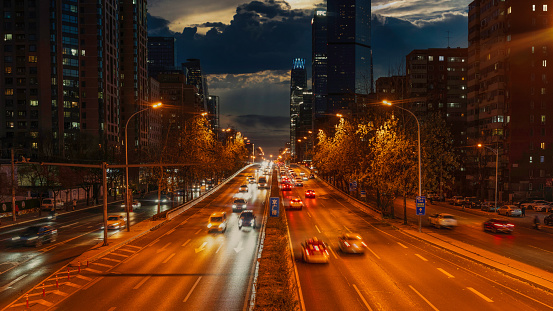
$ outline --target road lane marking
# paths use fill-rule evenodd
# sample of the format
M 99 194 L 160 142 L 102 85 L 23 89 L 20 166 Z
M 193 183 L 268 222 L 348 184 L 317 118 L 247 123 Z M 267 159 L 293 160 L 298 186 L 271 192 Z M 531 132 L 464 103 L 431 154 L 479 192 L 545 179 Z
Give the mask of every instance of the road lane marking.
M 349 233 L 353 233 L 352 232 L 349 228 L 344 225 L 344 227 Z
M 238 253 L 245 248 L 241 247 L 243 246 L 243 241 L 240 241 L 237 247 L 235 248 L 234 249 L 236 253 Z
M 371 252 L 377 259 L 381 259 L 372 249 L 367 246 L 367 248 L 370 252 L 371 250 Z
M 184 224 L 189 220 L 187 219 L 183 221 L 179 224 L 179 226 Z
M 420 258 L 420 259 L 424 261 L 429 261 L 427 259 L 422 256 L 418 254 L 416 254 L 414 255 Z
M 337 255 L 335 253 L 329 245 L 328 247 L 329 249 L 334 256 L 336 258 L 334 259 L 338 259 Z
M 187 302 L 187 301 L 195 288 L 198 284 L 202 277 L 201 275 L 194 284 L 193 286 L 183 301 L 183 302 Z
M 547 250 L 531 245 L 529 245 L 529 246 L 539 250 L 551 253 L 553 253 L 552 251 Z
M 143 247 L 140 247 L 132 245 L 126 245 L 126 246 L 131 247 L 138 248 L 136 249 L 140 249 Z
M 156 244 L 158 242 L 159 242 L 160 239 L 157 239 L 154 241 L 149 245 L 147 246 L 152 246 Z
M 408 286 L 420 297 L 434 310 L 437 311 L 439 311 L 434 305 L 421 294 L 412 286 L 410 285 Z
M 105 267 L 110 268 L 114 267 L 112 266 L 114 265 L 109 265 L 101 263 L 96 262 L 92 262 L 91 264 Z
M 117 250 L 127 252 L 129 252 L 133 254 L 137 252 L 136 251 L 123 249 L 124 248 L 121 248 Z
M 200 247 L 195 249 L 195 252 L 198 253 L 204 250 L 207 243 L 208 242 L 204 242 Z
M 221 249 L 224 244 L 225 243 L 221 243 L 217 250 L 216 249 L 216 253 L 218 253 L 220 249 Z
M 7 284 L 2 287 L 0 287 L 0 292 L 2 292 L 8 289 L 14 284 L 20 280 L 26 277 L 29 274 L 23 274 L 11 282 Z
M 308 212 L 307 213 L 310 218 L 312 218 L 311 214 Z
M 63 228 L 67 227 L 72 226 L 79 223 L 80 222 L 74 222 L 76 223 L 67 224 L 69 225 L 62 226 L 59 228 Z
M 148 277 L 143 278 L 143 280 L 138 283 L 134 288 L 133 286 L 133 289 L 137 289 L 141 287 L 140 286 L 144 284 L 147 280 L 150 280 L 148 279 L 152 277 L 150 276 L 146 276 Z
M 372 311 L 373 310 L 363 296 L 355 284 L 352 284 L 355 290 L 362 300 L 365 305 L 367 309 Z
M 397 242 L 399 245 L 406 249 L 409 248 L 403 244 L 399 242 Z
M 83 270 L 98 274 L 102 274 L 104 272 L 90 268 L 87 268 Z M 107 266 L 106 264 L 106 266 L 111 268 L 113 266 Z
M 203 229 L 199 229 L 195 234 L 196 234 L 200 233 Z
M 113 252 L 109 254 L 114 255 L 126 258 L 130 256 L 130 255 L 119 254 L 114 252 Z
M 168 246 L 173 242 L 168 242 L 166 245 L 156 251 L 156 253 L 159 253 L 164 251 L 167 247 Z
M 191 240 L 192 239 L 189 239 L 180 246 L 183 247 L 187 245 Z
M 118 263 L 122 261 L 120 260 L 112 259 L 110 258 L 104 257 L 100 259 L 116 262 L 118 262 Z
M 490 299 L 473 288 L 469 287 L 466 288 L 468 289 L 483 299 L 487 302 L 492 302 L 494 301 Z
M 109 311 L 113 311 L 117 308 L 115 307 L 111 307 L 111 308 L 107 310 Z
M 168 235 L 174 232 L 176 229 L 174 229 L 176 228 L 172 229 L 166 233 L 165 232 L 164 236 L 167 235 Z
M 321 231 L 317 226 L 316 224 L 315 227 L 319 233 L 323 233 Z
M 437 268 L 439 271 L 443 273 L 447 276 L 449 277 L 447 278 L 453 278 L 455 277 L 444 270 L 440 268 Z
M 166 263 L 174 256 L 175 256 L 175 253 L 172 253 L 169 257 L 162 262 L 163 263 L 165 264 Z

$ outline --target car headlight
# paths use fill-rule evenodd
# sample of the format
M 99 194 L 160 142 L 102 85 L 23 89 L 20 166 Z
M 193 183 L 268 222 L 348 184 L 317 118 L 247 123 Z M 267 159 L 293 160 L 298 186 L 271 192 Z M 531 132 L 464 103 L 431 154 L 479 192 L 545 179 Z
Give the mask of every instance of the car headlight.
M 242 223 L 242 219 L 241 218 L 238 222 L 239 226 L 241 226 L 243 222 Z
M 246 208 L 246 204 L 243 204 L 242 207 L 245 208 Z
M 33 240 L 39 238 L 36 236 L 34 236 L 28 239 L 29 240 Z
M 212 227 L 212 224 L 210 222 L 207 227 L 210 228 Z
M 14 237 L 12 237 L 12 241 L 15 241 L 20 240 L 20 237 L 18 236 Z
M 232 207 L 235 208 L 236 208 L 236 204 L 233 204 Z
M 221 228 L 225 225 L 222 223 L 217 227 Z

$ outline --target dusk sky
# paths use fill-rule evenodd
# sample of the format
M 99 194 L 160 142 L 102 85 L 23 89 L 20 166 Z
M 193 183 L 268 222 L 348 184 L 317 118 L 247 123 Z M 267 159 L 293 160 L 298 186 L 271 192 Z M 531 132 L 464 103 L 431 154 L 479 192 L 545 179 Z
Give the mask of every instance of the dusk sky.
M 149 0 L 148 5 L 149 17 L 148 22 L 149 36 L 174 36 L 177 40 L 177 55 L 179 64 L 189 58 L 201 59 L 202 68 L 208 77 L 209 94 L 220 96 L 220 123 L 222 128 L 229 126 L 241 131 L 267 154 L 276 154 L 289 139 L 289 88 L 292 59 L 297 57 L 306 58 L 308 65 L 307 72 L 310 80 L 311 44 L 311 21 L 314 7 L 326 7 L 326 3 L 320 1 L 300 0 L 281 1 L 277 0 L 251 1 L 243 0 Z M 405 56 L 414 49 L 443 48 L 448 46 L 448 30 L 450 48 L 467 47 L 467 15 L 469 0 L 372 0 L 372 43 L 375 78 L 404 72 Z

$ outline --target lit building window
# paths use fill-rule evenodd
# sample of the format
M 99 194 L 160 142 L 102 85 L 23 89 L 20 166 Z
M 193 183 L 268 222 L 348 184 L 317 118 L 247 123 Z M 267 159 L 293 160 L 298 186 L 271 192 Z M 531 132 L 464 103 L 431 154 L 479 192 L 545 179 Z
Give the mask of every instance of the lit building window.
M 439 56 L 439 61 L 444 61 L 444 56 Z
M 545 115 L 541 115 L 541 123 L 544 124 L 545 124 L 546 120 L 546 116 Z
M 545 149 L 545 142 L 541 142 L 543 143 L 540 143 L 540 147 L 541 149 Z
M 38 100 L 30 100 L 30 106 L 38 106 Z
M 546 88 L 541 88 L 541 94 L 544 95 L 546 94 Z
M 38 143 L 36 142 L 32 142 L 31 145 L 32 149 L 38 149 Z
M 511 14 L 512 10 L 512 8 L 510 7 L 508 7 L 507 12 L 507 14 Z
M 533 55 L 535 51 L 535 47 L 533 45 L 531 48 L 531 49 Z
M 540 156 L 540 163 L 544 163 L 544 156 L 542 156 L 544 155 Z
M 10 33 L 8 33 L 4 35 L 4 41 L 9 41 L 13 39 L 13 35 Z
M 530 164 L 533 163 L 533 158 L 531 155 L 529 158 L 529 162 Z
M 5 95 L 12 95 L 14 94 L 14 90 L 11 88 L 6 88 L 5 91 Z
M 547 66 L 547 63 L 546 62 L 548 61 L 544 60 L 542 62 L 542 66 L 545 67 Z
M 9 121 L 7 122 L 6 123 L 6 127 L 9 128 L 14 128 L 14 123 L 13 121 Z
M 536 9 L 536 5 L 532 5 L 532 11 L 535 11 Z
M 29 59 L 29 63 L 36 63 L 38 58 L 37 56 L 29 56 L 28 59 Z
M 4 72 L 7 74 L 11 74 L 12 72 L 12 67 L 10 66 L 6 66 Z
M 544 12 L 547 11 L 547 4 L 544 4 L 543 6 L 543 10 Z

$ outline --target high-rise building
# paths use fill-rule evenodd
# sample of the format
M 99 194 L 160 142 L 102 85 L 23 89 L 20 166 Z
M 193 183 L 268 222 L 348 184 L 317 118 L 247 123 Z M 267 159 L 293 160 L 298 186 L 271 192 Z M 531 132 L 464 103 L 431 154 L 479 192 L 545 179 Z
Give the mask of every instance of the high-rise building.
M 299 111 L 298 120 L 296 126 L 296 162 L 311 161 L 312 159 L 313 142 L 314 142 L 312 117 L 313 101 L 314 98 L 312 90 L 303 90 L 303 100 L 299 106 Z
M 199 94 L 201 98 L 201 110 L 207 112 L 208 110 L 208 96 L 209 96 L 207 83 L 205 75 L 203 73 L 199 59 L 187 59 L 187 62 L 182 64 L 182 68 L 186 75 L 186 84 L 195 86 L 198 90 Z
M 402 101 L 407 98 L 406 76 L 395 75 L 390 77 L 381 77 L 376 80 L 376 99 L 379 103 L 383 100 L 396 101 Z
M 312 21 L 312 87 L 314 99 L 313 100 L 313 107 L 314 119 L 322 118 L 326 112 L 327 114 L 327 44 L 328 40 L 327 35 L 327 12 L 323 9 L 316 9 Z
M 208 100 L 208 118 L 210 125 L 212 131 L 218 135 L 219 131 L 219 112 L 220 114 L 219 108 L 220 110 L 219 101 L 219 96 L 211 95 L 209 95 Z
M 176 39 L 173 37 L 162 37 L 148 36 L 148 74 L 152 77 L 156 77 L 160 73 L 176 69 L 177 53 L 175 46 Z
M 468 53 L 466 48 L 432 48 L 423 50 L 414 50 L 406 56 L 406 83 L 407 107 L 423 120 L 430 113 L 439 112 L 449 126 L 454 140 L 453 145 L 457 147 L 462 147 L 466 145 L 466 118 Z M 459 152 L 464 154 L 465 148 L 459 148 Z
M 327 0 L 327 38 L 328 44 L 327 48 L 328 64 L 327 74 L 328 112 L 335 113 L 339 111 L 348 110 L 354 115 L 361 111 L 363 107 L 363 100 L 372 90 L 373 80 L 372 76 L 371 27 L 371 0 Z
M 291 72 L 290 93 L 290 134 L 291 156 L 294 161 L 296 157 L 297 135 L 297 125 L 299 121 L 300 107 L 301 103 L 303 103 L 304 92 L 307 86 L 307 75 L 305 67 L 305 59 L 301 58 L 294 58 Z
M 549 59 L 549 55 L 553 49 L 553 42 L 550 35 L 550 22 L 553 17 L 553 11 L 547 0 L 537 0 L 532 2 L 509 0 L 504 1 L 488 0 L 480 0 L 469 3 L 468 20 L 468 55 L 469 59 L 468 80 L 468 142 L 470 154 L 467 166 L 467 178 L 471 185 L 470 191 L 488 199 L 494 199 L 496 183 L 498 187 L 498 200 L 517 200 L 529 197 L 544 197 L 551 201 L 551 184 L 553 172 L 553 99 L 550 95 L 553 91 L 548 81 L 553 77 L 553 60 Z M 498 156 L 498 181 L 495 177 L 496 161 L 496 152 Z M 476 148 L 478 142 L 489 148 Z

